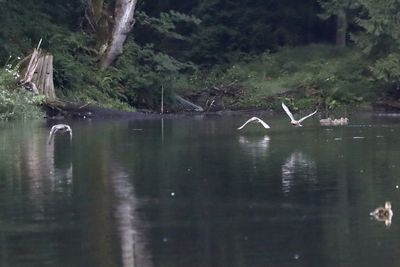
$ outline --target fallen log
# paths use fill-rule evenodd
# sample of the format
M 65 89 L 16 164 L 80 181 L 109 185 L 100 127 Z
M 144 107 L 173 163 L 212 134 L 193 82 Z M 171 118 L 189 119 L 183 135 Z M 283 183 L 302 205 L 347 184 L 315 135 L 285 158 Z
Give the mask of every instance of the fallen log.
M 203 112 L 204 110 L 203 108 L 197 105 L 196 105 L 189 101 L 185 99 L 178 95 L 175 95 L 175 99 L 187 109 L 192 110 L 199 112 Z
M 159 118 L 163 116 L 156 113 L 151 113 L 139 111 L 125 111 L 117 110 L 102 108 L 97 106 L 93 103 L 75 103 L 58 99 L 53 101 L 46 101 L 43 105 L 48 117 L 51 118 L 63 117 L 84 118 L 106 118 L 110 117 L 127 118 L 144 118 L 142 119 Z

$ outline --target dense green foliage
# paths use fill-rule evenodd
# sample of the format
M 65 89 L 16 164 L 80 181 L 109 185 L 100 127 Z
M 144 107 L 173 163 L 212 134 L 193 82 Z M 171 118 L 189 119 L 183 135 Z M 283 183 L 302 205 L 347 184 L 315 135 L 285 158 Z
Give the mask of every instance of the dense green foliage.
M 43 96 L 34 95 L 34 94 L 26 90 L 22 90 L 16 86 L 15 80 L 17 74 L 14 70 L 9 68 L 10 64 L 5 68 L 0 70 L 0 119 L 34 119 L 43 117 L 42 113 L 39 106 L 42 102 L 44 100 Z
M 372 100 L 376 95 L 374 84 L 367 78 L 365 70 L 366 60 L 361 53 L 354 49 L 340 49 L 333 46 L 321 45 L 311 45 L 295 48 L 285 48 L 276 53 L 264 53 L 240 62 L 223 71 L 216 69 L 194 75 L 191 80 L 194 88 L 206 88 L 218 84 L 227 84 L 233 81 L 242 87 L 247 89 L 245 96 L 231 108 L 261 107 L 265 108 L 272 107 L 284 99 L 292 104 L 294 108 L 304 108 L 312 106 L 319 106 L 331 109 L 344 104 L 356 104 L 365 100 Z M 268 101 L 268 97 L 274 94 L 280 95 L 276 103 Z
M 283 0 L 255 1 L 214 0 L 164 1 L 139 1 L 135 15 L 136 23 L 125 44 L 123 53 L 111 67 L 104 70 L 99 69 L 99 52 L 96 46 L 96 36 L 91 29 L 87 19 L 88 2 L 84 0 L 72 0 L 68 1 L 22 0 L 18 1 L 2 0 L 0 4 L 0 22 L 3 27 L 0 31 L 0 64 L 5 65 L 9 59 L 27 55 L 40 39 L 44 39 L 42 47 L 54 54 L 54 80 L 58 96 L 75 101 L 94 102 L 103 106 L 129 110 L 136 108 L 159 108 L 161 87 L 165 89 L 167 101 L 174 92 L 182 93 L 219 84 L 240 84 L 247 93 L 231 108 L 262 107 L 269 106 L 264 101 L 266 97 L 289 90 L 302 88 L 304 94 L 296 97 L 298 107 L 316 104 L 332 108 L 342 104 L 351 104 L 363 101 L 372 101 L 384 93 L 398 88 L 400 75 L 400 40 L 398 15 L 400 6 L 396 0 L 381 2 L 369 0 L 305 0 L 295 1 Z M 334 47 L 336 26 L 335 20 L 339 11 L 344 14 L 348 24 L 345 28 L 349 47 L 341 50 Z M 2 75 L 1 87 L 10 90 L 9 79 Z M 312 45 L 319 42 L 326 45 Z
M 354 38 L 357 44 L 368 56 L 374 60 L 374 64 L 370 68 L 375 78 L 379 81 L 398 86 L 400 75 L 399 63 L 400 57 L 400 20 L 399 22 L 400 2 L 393 0 L 385 1 L 385 4 L 374 1 L 366 0 L 360 0 L 359 2 L 363 11 L 362 15 L 357 20 L 357 22 L 364 30 L 358 33 Z

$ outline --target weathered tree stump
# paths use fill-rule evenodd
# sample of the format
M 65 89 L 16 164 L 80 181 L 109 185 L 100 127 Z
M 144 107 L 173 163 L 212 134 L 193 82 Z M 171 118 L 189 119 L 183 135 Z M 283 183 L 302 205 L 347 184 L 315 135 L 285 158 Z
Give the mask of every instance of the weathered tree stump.
M 25 69 L 24 73 L 23 78 L 20 82 L 23 86 L 27 88 L 37 94 L 41 94 L 45 96 L 47 101 L 53 101 L 57 99 L 55 93 L 53 79 L 53 57 L 50 53 L 44 52 L 40 49 L 41 41 L 43 40 L 40 40 L 37 46 L 31 54 L 29 63 Z
M 52 101 L 56 100 L 55 89 L 54 91 L 53 74 L 53 56 L 48 53 L 40 53 L 39 55 L 38 64 L 33 76 L 32 81 L 36 86 L 38 90 L 39 94 L 45 95 L 47 101 Z

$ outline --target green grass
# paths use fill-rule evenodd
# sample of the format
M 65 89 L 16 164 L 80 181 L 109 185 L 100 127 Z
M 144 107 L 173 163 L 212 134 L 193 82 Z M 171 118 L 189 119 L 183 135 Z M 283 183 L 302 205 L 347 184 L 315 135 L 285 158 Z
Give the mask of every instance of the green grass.
M 266 100 L 269 96 L 298 88 L 302 88 L 303 93 L 287 99 L 294 108 L 304 108 L 318 105 L 333 108 L 349 104 L 355 104 L 372 99 L 376 96 L 373 84 L 368 78 L 366 74 L 368 63 L 357 50 L 349 48 L 341 49 L 333 46 L 323 45 L 309 45 L 303 47 L 285 48 L 275 53 L 265 53 L 247 58 L 240 62 L 236 62 L 224 69 L 218 68 L 200 72 L 190 78 L 188 87 L 201 89 L 216 85 L 229 84 L 233 82 L 239 84 L 245 88 L 246 95 L 236 104 L 235 108 L 257 107 L 268 107 L 272 106 Z

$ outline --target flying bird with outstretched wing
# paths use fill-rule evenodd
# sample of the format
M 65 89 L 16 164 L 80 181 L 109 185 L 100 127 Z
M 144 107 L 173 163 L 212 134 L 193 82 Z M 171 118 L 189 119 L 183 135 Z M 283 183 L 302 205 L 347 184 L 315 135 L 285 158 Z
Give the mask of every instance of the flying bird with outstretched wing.
M 51 129 L 48 138 L 48 142 L 49 144 L 54 137 L 54 135 L 58 132 L 69 132 L 70 138 L 71 140 L 72 138 L 72 130 L 70 126 L 66 124 L 55 124 Z
M 267 129 L 272 128 L 269 125 L 259 118 L 257 117 L 253 117 L 251 118 L 244 123 L 243 125 L 238 128 L 238 130 L 240 130 L 244 128 L 248 123 L 253 122 L 260 123 L 263 127 Z
M 301 118 L 302 119 L 296 120 L 294 119 L 293 115 L 287 106 L 282 102 L 282 107 L 286 113 L 289 117 L 291 121 L 290 122 L 293 126 L 300 127 L 302 127 L 301 122 L 317 113 L 317 110 L 316 110 L 312 113 L 308 115 Z

